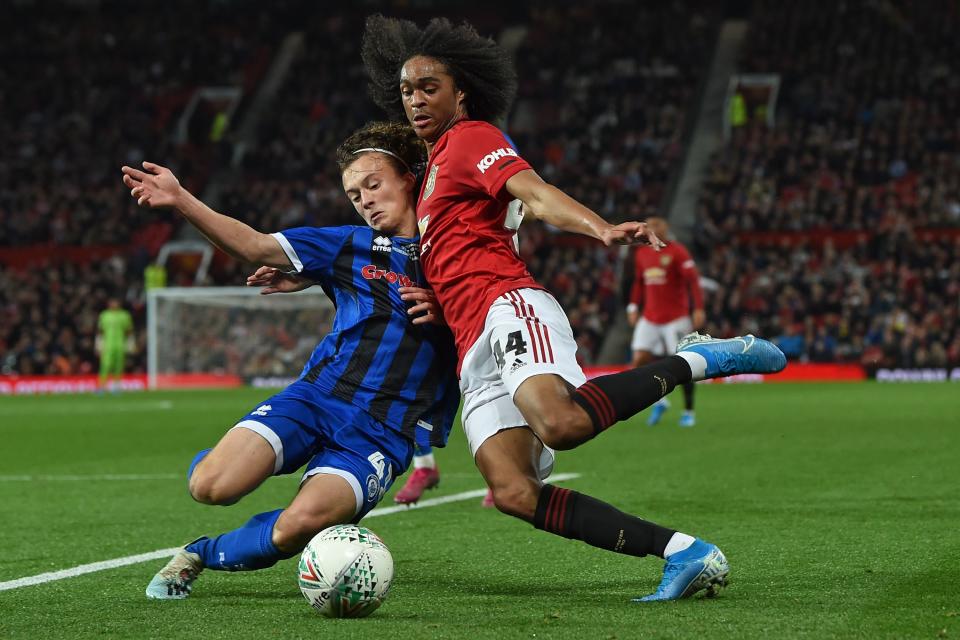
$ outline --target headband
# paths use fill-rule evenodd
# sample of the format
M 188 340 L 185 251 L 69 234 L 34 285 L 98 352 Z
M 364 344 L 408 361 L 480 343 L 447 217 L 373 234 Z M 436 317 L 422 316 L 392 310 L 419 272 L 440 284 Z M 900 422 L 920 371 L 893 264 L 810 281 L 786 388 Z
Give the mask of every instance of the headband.
M 407 163 L 397 154 L 386 149 L 375 147 L 364 148 L 358 149 L 352 152 L 352 155 L 356 155 L 363 152 L 379 152 L 396 158 L 404 167 L 409 173 L 413 173 L 413 172 Z

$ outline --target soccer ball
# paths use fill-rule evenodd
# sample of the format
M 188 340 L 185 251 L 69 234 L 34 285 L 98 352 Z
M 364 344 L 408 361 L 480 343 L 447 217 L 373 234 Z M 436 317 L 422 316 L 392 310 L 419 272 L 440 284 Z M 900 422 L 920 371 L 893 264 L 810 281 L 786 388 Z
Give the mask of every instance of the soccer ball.
M 309 604 L 324 616 L 336 618 L 343 617 L 365 617 L 378 608 L 385 599 L 392 581 L 394 565 L 390 551 L 378 536 L 367 528 L 354 525 L 337 525 L 323 530 L 311 540 L 301 554 L 298 579 L 301 591 Z

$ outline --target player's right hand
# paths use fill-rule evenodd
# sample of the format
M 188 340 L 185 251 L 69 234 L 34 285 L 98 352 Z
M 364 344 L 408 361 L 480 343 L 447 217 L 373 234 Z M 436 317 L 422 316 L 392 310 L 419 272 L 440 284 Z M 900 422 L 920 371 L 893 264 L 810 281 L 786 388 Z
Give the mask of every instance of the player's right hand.
M 153 208 L 176 208 L 182 193 L 182 188 L 176 176 L 167 168 L 144 160 L 143 165 L 143 171 L 127 166 L 122 166 L 123 180 L 124 184 L 130 189 L 131 196 L 136 199 L 138 205 Z
M 299 275 L 286 273 L 276 268 L 267 266 L 261 266 L 254 273 L 248 277 L 246 282 L 247 286 L 257 286 L 262 287 L 260 294 L 265 295 L 276 293 L 290 293 L 306 289 L 313 285 L 313 281 Z

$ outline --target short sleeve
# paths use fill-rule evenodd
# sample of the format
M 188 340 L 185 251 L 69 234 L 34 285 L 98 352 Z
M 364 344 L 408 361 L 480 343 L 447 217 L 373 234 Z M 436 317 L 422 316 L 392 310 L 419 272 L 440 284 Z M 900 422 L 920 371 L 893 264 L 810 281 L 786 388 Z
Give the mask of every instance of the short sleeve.
M 511 143 L 499 129 L 486 123 L 471 123 L 472 125 L 457 132 L 455 143 L 457 147 L 450 156 L 455 165 L 455 172 L 469 185 L 473 185 L 491 197 L 505 201 L 511 199 L 504 189 L 507 180 L 521 171 L 532 168 L 518 153 Z
M 280 245 L 293 266 L 295 272 L 317 280 L 331 276 L 333 263 L 346 240 L 351 236 L 353 227 L 299 227 L 272 234 Z

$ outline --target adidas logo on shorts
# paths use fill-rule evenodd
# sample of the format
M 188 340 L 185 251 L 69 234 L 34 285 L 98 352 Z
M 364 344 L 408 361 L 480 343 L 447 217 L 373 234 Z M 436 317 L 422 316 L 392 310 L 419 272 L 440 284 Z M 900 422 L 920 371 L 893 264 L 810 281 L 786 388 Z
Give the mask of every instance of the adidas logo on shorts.
M 515 359 L 510 368 L 509 373 L 514 373 L 521 368 L 527 365 L 527 363 L 520 359 Z

